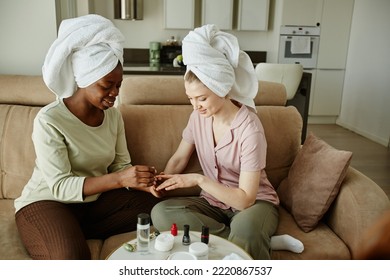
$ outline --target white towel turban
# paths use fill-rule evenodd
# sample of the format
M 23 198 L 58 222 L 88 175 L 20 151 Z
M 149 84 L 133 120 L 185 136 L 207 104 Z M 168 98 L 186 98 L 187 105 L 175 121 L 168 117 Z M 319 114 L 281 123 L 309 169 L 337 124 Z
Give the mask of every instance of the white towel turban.
M 116 67 L 119 61 L 123 66 L 123 47 L 124 37 L 111 21 L 99 15 L 90 14 L 90 15 L 83 16 L 62 21 L 58 33 L 58 37 L 51 46 L 47 54 L 42 68 L 43 78 L 48 88 L 56 94 L 58 98 L 62 98 L 70 96 L 76 91 L 76 85 L 80 88 L 85 88 L 103 77 L 109 73 Z
M 253 100 L 257 94 L 258 88 L 258 83 L 253 64 L 249 56 L 245 52 L 240 50 L 238 41 L 236 37 L 228 33 L 220 31 L 215 25 L 208 24 L 189 32 L 189 34 L 183 39 L 182 46 L 183 61 L 187 68 L 186 72 L 191 71 L 201 80 L 203 84 L 220 97 L 225 97 L 228 93 L 230 98 L 250 107 L 256 110 L 255 104 Z

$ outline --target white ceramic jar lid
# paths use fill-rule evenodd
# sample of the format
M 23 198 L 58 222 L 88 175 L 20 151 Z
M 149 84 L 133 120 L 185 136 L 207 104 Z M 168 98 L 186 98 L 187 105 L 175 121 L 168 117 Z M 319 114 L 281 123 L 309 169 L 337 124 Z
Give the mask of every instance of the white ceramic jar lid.
M 158 235 L 155 241 L 155 248 L 156 250 L 166 252 L 164 251 L 169 251 L 172 249 L 174 242 L 174 237 L 172 234 L 168 233 L 163 233 L 159 235 Z
M 209 251 L 208 245 L 202 242 L 193 242 L 189 247 L 189 252 L 199 257 L 200 256 L 204 256 L 208 254 L 208 249 Z
M 180 251 L 181 252 L 176 252 L 171 254 L 168 258 L 168 260 L 197 260 L 197 257 L 194 255 L 188 252 L 184 252 Z

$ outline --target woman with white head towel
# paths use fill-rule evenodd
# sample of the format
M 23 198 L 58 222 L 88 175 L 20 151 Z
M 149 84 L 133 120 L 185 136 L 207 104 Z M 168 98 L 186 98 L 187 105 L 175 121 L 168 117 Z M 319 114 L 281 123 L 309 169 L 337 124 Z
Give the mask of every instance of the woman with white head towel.
M 220 31 L 215 25 L 205 25 L 190 32 L 183 40 L 182 48 L 184 63 L 187 68 L 184 76 L 186 92 L 194 110 L 182 135 L 183 138 L 177 150 L 168 162 L 163 174 L 156 177 L 163 182 L 155 189 L 163 193 L 175 189 L 199 186 L 201 190 L 200 197 L 172 198 L 161 202 L 152 209 L 152 221 L 158 230 L 169 230 L 172 223 L 176 223 L 182 229 L 184 224 L 189 224 L 192 230 L 201 231 L 202 226 L 208 225 L 211 233 L 227 238 L 243 248 L 256 259 L 269 259 L 271 237 L 277 229 L 279 199 L 265 172 L 267 144 L 262 124 L 254 112 L 256 108 L 253 100 L 258 90 L 258 84 L 253 65 L 248 55 L 240 50 L 237 38 L 228 33 Z M 191 155 L 196 150 L 204 174 L 180 174 L 184 169 Z
M 155 180 L 155 168 L 147 166 L 132 166 L 127 148 L 122 117 L 118 110 L 113 106 L 122 82 L 123 47 L 124 37 L 116 27 L 109 20 L 97 15 L 88 15 L 63 21 L 59 29 L 58 37 L 48 51 L 43 67 L 43 78 L 47 86 L 57 96 L 57 100 L 41 109 L 35 118 L 32 138 L 36 154 L 36 164 L 31 178 L 26 185 L 21 195 L 15 202 L 17 226 L 22 240 L 27 250 L 33 259 L 90 259 L 91 255 L 86 239 L 105 238 L 115 234 L 136 230 L 137 215 L 142 212 L 148 213 L 158 200 L 150 193 Z

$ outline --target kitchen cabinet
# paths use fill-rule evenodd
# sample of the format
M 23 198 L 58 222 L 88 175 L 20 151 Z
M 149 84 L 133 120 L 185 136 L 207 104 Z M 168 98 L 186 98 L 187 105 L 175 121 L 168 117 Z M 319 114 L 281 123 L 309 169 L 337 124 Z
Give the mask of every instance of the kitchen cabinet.
M 312 98 L 313 101 L 311 111 L 311 116 L 333 116 L 335 119 L 340 113 L 347 56 L 354 1 L 355 0 L 323 0 L 322 13 L 320 23 L 321 30 L 318 56 L 317 63 L 317 71 Z
M 321 21 L 323 2 L 325 0 L 283 0 L 282 19 L 282 25 L 291 25 L 312 26 L 316 26 Z
M 233 26 L 233 0 L 203 0 L 202 5 L 202 25 L 207 24 L 214 24 L 220 28 L 218 29 L 225 30 L 231 30 Z M 221 12 L 221 7 L 223 7 L 223 12 Z
M 352 19 L 354 0 L 345 0 L 341 1 L 337 0 L 284 0 L 283 5 L 282 25 L 320 26 L 320 34 L 319 51 L 316 68 L 323 69 L 345 69 L 348 48 L 350 31 Z
M 237 30 L 248 31 L 268 31 L 269 5 L 269 0 L 239 0 L 238 5 L 239 5 L 238 9 L 238 13 Z
M 345 70 L 337 70 L 317 69 L 316 71 L 315 80 L 311 97 L 311 107 L 309 110 L 309 115 L 314 116 L 322 116 L 327 117 L 334 116 L 338 116 L 340 111 L 342 98 L 343 86 L 344 82 Z
M 164 17 L 165 29 L 194 29 L 195 25 L 195 0 L 164 0 Z
M 324 0 L 320 28 L 321 28 L 319 50 L 319 55 L 317 61 L 317 68 L 322 69 L 344 69 L 346 64 L 347 55 L 352 19 L 354 0 L 345 0 L 341 1 L 337 0 Z
M 309 110 L 309 122 L 314 123 L 335 123 L 340 111 L 341 105 L 345 70 L 352 19 L 354 0 L 284 0 L 283 4 L 282 25 L 299 25 L 320 26 L 320 35 L 317 65 L 314 70 L 315 74 L 312 77 L 312 86 Z

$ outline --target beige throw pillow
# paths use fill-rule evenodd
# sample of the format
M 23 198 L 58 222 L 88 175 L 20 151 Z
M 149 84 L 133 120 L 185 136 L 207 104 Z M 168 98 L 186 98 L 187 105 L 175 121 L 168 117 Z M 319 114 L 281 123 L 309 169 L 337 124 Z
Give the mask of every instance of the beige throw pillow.
M 299 227 L 305 232 L 309 232 L 315 228 L 334 200 L 338 193 L 342 182 L 344 178 L 352 157 L 352 152 L 339 150 L 332 147 L 322 140 L 311 134 L 306 139 L 301 149 L 297 155 L 289 171 L 288 176 L 281 184 L 278 189 L 278 194 L 282 204 L 293 216 Z

